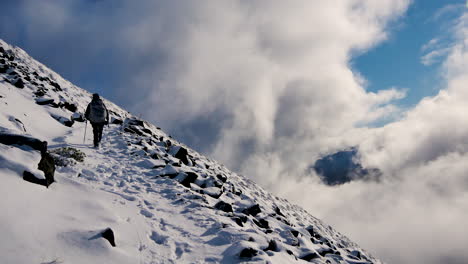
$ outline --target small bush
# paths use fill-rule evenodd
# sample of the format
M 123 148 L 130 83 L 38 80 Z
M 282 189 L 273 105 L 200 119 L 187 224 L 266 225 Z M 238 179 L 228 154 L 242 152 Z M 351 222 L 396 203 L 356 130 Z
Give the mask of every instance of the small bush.
M 83 162 L 86 155 L 81 151 L 77 149 L 70 147 L 63 147 L 65 148 L 60 148 L 49 151 L 54 159 L 56 165 L 64 167 L 68 166 L 72 166 L 76 164 L 78 162 Z

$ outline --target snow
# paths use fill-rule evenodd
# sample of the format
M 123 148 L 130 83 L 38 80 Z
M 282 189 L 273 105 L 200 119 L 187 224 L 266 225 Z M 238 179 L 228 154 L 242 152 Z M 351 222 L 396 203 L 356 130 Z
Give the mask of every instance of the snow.
M 41 178 L 45 176 L 36 168 L 41 156 L 39 152 L 26 147 L 0 145 L 0 206 L 1 210 L 0 219 L 0 263 L 236 263 L 308 263 L 298 258 L 315 253 L 319 256 L 309 262 L 316 263 L 381 263 L 348 239 L 301 208 L 272 195 L 250 180 L 229 170 L 170 137 L 155 126 L 145 122 L 137 131 L 140 135 L 124 130 L 135 117 L 105 99 L 105 103 L 112 112 L 112 118 L 126 121 L 121 125 L 111 125 L 105 128 L 102 145 L 98 149 L 92 148 L 92 133 L 90 125 L 83 143 L 86 123 L 75 122 L 72 127 L 66 127 L 52 116 L 67 118 L 83 113 L 91 94 L 73 85 L 17 48 L 12 47 L 0 40 L 0 46 L 14 54 L 16 63 L 32 78 L 35 72 L 46 81 L 36 81 L 48 90 L 43 97 L 34 95 L 37 87 L 26 81 L 25 89 L 19 89 L 0 78 L 0 133 L 11 133 L 31 136 L 48 142 L 49 150 L 65 147 L 77 148 L 86 155 L 84 161 L 65 167 L 56 167 L 55 182 L 49 188 L 23 181 L 22 173 L 26 170 Z M 51 97 L 57 102 L 73 103 L 79 108 L 76 114 L 64 108 L 36 104 Z M 116 236 L 116 247 L 112 247 L 99 233 L 110 227 Z M 187 148 L 190 157 L 188 166 L 173 157 L 181 147 Z M 222 200 L 232 205 L 234 212 L 225 212 L 215 209 L 214 205 Z M 262 210 L 255 217 L 241 212 L 257 203 Z M 247 248 L 255 249 L 258 253 L 250 258 L 240 258 L 240 252 Z M 197 176 L 188 188 L 182 185 L 188 175 Z M 277 244 L 277 250 L 265 250 L 273 239 Z M 60 86 L 60 91 L 47 81 L 46 77 Z M 333 254 L 319 255 L 327 250 L 332 250 Z M 307 229 L 312 226 L 316 235 L 312 235 Z M 268 227 L 261 226 L 262 221 L 268 223 Z M 171 142 L 172 147 L 167 147 L 166 140 Z

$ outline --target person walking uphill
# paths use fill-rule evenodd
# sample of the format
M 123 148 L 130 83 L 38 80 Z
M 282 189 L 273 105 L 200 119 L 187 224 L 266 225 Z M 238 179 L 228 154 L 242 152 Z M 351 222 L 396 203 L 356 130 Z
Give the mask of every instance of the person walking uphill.
M 96 92 L 92 97 L 92 101 L 88 105 L 85 114 L 85 118 L 90 121 L 93 129 L 94 139 L 94 147 L 98 147 L 100 142 L 102 138 L 102 134 L 104 126 L 109 123 L 109 113 L 106 107 L 101 99 Z

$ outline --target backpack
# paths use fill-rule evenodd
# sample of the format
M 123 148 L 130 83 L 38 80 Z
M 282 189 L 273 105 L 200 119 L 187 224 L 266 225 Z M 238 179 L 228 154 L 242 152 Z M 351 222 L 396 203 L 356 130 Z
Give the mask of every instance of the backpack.
M 102 101 L 103 100 L 93 100 L 90 104 L 89 114 L 88 119 L 93 123 L 102 123 L 106 122 L 107 114 L 107 110 Z

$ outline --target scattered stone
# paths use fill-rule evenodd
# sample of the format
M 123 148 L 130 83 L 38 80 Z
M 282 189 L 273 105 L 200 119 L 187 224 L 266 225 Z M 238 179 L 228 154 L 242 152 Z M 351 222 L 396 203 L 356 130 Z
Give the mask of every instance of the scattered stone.
M 232 213 L 233 211 L 232 205 L 223 201 L 219 201 L 214 207 L 214 208 L 228 213 Z
M 245 215 L 250 215 L 255 216 L 261 212 L 260 206 L 257 204 L 254 205 L 248 208 L 243 210 L 242 213 L 247 214 Z
M 225 175 L 217 174 L 216 177 L 221 181 L 224 183 L 227 181 L 227 177 Z M 207 165 L 205 166 L 208 166 L 207 169 L 210 167 Z
M 6 73 L 9 68 L 7 65 L 3 65 L 5 66 L 0 67 L 0 75 L 2 73 Z
M 60 103 L 60 107 L 62 107 L 72 112 L 76 112 L 78 109 L 77 105 L 73 103 L 65 102 L 61 104 Z
M 285 218 L 287 217 L 283 214 L 278 206 L 274 206 L 276 207 L 274 209 L 276 214 L 281 216 Z
M 241 227 L 245 226 L 244 225 L 244 223 L 246 223 L 248 219 L 246 216 L 238 216 L 231 218 Z
M 50 98 L 36 98 L 36 104 L 41 105 L 50 105 L 54 103 L 54 99 Z
M 267 248 L 264 249 L 264 251 L 272 251 L 277 252 L 279 251 L 277 243 L 275 240 L 270 240 Z
M 108 240 L 112 247 L 116 247 L 115 240 L 115 238 L 113 230 L 110 228 L 108 228 L 102 232 L 101 235 L 104 239 Z
M 186 165 L 190 165 L 189 164 L 188 152 L 187 149 L 181 146 L 178 146 L 176 150 L 174 152 L 176 153 L 171 153 L 174 157 L 178 159 L 183 163 Z
M 112 118 L 112 119 L 111 123 L 114 124 L 119 125 L 123 124 L 123 120 L 115 118 Z
M 258 253 L 258 251 L 252 248 L 246 248 L 241 251 L 239 256 L 242 258 L 251 258 L 257 255 Z
M 190 188 L 190 184 L 195 182 L 198 177 L 198 175 L 192 172 L 186 172 L 187 176 L 180 182 L 183 186 Z
M 260 228 L 269 229 L 269 222 L 267 220 L 263 219 L 257 220 L 258 219 L 253 219 L 253 221 L 256 225 L 260 227 Z
M 27 181 L 28 182 L 44 186 L 48 187 L 47 186 L 47 184 L 46 179 L 40 179 L 35 176 L 35 175 L 28 171 L 24 171 L 23 174 L 23 180 Z
M 38 139 L 21 135 L 10 134 L 6 134 L 0 133 L 0 143 L 7 145 L 24 145 L 29 146 L 34 149 L 38 150 L 42 153 L 45 153 L 47 149 L 47 142 L 45 141 L 41 141 Z
M 86 119 L 85 118 L 83 114 L 76 112 L 71 116 L 71 120 L 74 121 L 81 122 L 85 122 Z
M 295 237 L 298 237 L 299 233 L 297 230 L 290 230 L 291 234 Z
M 52 82 L 49 78 L 49 81 L 50 85 L 54 87 L 55 88 L 54 91 L 62 91 L 62 89 L 59 84 L 53 81 Z
M 41 159 L 38 165 L 38 169 L 44 172 L 47 187 L 52 184 L 55 180 L 54 179 L 55 167 L 55 163 L 54 158 L 47 152 L 43 152 L 45 153 L 42 153 Z
M 313 252 L 314 253 L 310 253 L 305 255 L 299 258 L 306 261 L 311 261 L 311 260 L 319 258 L 319 255 L 317 253 Z
M 24 84 L 23 80 L 21 78 L 17 78 L 19 79 L 14 83 L 14 86 L 21 89 L 25 87 Z

